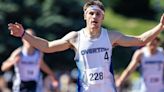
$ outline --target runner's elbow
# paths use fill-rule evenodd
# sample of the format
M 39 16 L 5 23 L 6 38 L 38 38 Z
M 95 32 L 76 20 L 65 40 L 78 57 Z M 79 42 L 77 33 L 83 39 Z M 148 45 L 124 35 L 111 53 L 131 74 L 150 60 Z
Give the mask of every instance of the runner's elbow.
M 138 44 L 138 46 L 142 46 L 146 45 L 149 41 L 145 39 L 140 38 Z

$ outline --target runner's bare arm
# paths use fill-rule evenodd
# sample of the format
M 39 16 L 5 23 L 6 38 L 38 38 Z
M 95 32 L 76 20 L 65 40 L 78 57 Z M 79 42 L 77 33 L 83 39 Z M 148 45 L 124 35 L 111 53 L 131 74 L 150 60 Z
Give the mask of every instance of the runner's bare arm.
M 116 80 L 116 86 L 119 88 L 125 81 L 128 77 L 136 68 L 140 62 L 141 54 L 142 56 L 142 51 L 141 50 L 137 50 L 134 54 L 132 58 L 132 60 L 128 66 L 123 72 L 120 77 Z
M 138 36 L 130 36 L 124 35 L 120 33 L 116 32 L 111 32 L 111 35 L 110 33 L 108 34 L 114 38 L 110 38 L 112 39 L 112 43 L 113 45 L 115 44 L 123 46 L 139 46 L 144 45 L 148 42 L 153 39 L 163 30 L 164 30 L 164 13 L 162 16 L 159 24 L 153 28 L 142 34 Z
M 19 48 L 14 51 L 12 53 L 9 58 L 4 61 L 1 67 L 1 71 L 5 71 L 9 70 L 12 66 L 18 62 L 19 62 L 20 58 L 19 54 L 20 52 L 20 48 Z
M 55 73 L 54 75 L 53 69 L 52 71 L 44 61 L 43 58 L 43 53 L 42 56 L 40 60 L 41 60 L 40 65 L 41 70 L 47 74 L 49 76 L 54 87 L 57 87 L 58 86 L 58 82 L 55 78 Z
M 43 52 L 50 53 L 60 51 L 62 51 L 72 47 L 72 44 L 70 42 L 71 39 L 74 39 L 74 34 L 77 32 L 71 32 L 67 34 L 67 35 L 60 39 L 52 41 L 48 41 L 39 37 L 34 36 L 29 34 L 25 32 L 26 33 L 22 33 L 24 32 L 24 29 L 21 24 L 17 23 L 14 24 L 10 23 L 9 25 L 9 29 L 11 33 L 11 35 L 13 35 L 17 37 L 21 37 L 23 35 L 22 39 L 24 39 L 30 43 L 30 44 L 36 48 L 37 48 Z

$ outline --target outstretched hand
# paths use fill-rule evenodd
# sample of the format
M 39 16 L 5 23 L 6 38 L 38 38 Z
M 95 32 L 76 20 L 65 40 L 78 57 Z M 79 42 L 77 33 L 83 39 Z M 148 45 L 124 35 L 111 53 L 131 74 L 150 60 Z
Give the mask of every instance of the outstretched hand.
M 22 37 L 25 31 L 22 25 L 18 23 L 12 24 L 14 23 L 9 23 L 8 26 L 9 31 L 10 29 L 10 34 L 16 37 Z

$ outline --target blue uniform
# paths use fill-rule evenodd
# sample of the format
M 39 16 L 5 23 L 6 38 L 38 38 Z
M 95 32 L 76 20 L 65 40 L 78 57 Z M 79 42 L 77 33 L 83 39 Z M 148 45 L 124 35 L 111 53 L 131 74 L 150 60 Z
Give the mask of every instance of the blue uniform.
M 142 48 L 143 54 L 141 58 L 141 66 L 143 81 L 142 86 L 144 90 L 144 92 L 164 92 L 164 79 L 163 81 L 164 75 L 163 77 L 164 69 L 163 71 L 164 67 L 164 57 L 163 50 L 160 49 L 162 48 L 158 48 L 156 53 L 154 54 L 150 54 L 149 50 L 147 49 L 149 48 Z
M 39 50 L 35 50 L 33 54 L 32 55 L 28 55 L 27 52 L 22 49 L 22 51 L 20 53 L 21 60 L 16 64 L 14 66 L 16 75 L 13 83 L 13 92 L 36 92 L 37 84 L 38 80 L 40 80 L 40 63 L 39 65 L 40 61 L 41 53 Z

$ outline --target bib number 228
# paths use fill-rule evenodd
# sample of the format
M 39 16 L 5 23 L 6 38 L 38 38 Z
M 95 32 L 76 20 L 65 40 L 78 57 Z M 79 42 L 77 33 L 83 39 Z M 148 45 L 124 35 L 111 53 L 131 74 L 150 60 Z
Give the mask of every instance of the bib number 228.
M 96 73 L 91 73 L 89 74 L 90 78 L 90 81 L 103 80 L 103 72 L 98 72 L 100 73 L 94 72 Z

